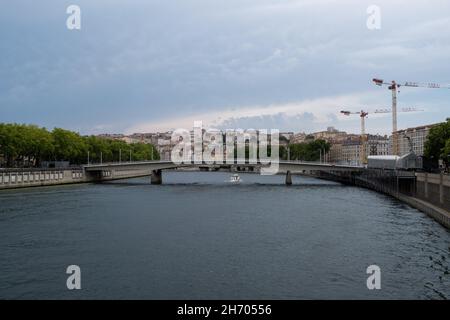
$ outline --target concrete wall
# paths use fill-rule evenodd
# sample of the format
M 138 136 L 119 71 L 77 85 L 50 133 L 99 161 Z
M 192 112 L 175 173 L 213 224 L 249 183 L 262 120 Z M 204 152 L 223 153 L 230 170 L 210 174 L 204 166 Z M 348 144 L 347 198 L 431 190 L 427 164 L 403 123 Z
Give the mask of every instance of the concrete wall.
M 315 176 L 325 179 L 367 188 L 392 196 L 414 207 L 430 216 L 446 227 L 450 229 L 450 177 L 446 175 L 406 172 L 382 171 L 368 170 L 361 174 L 356 174 L 341 172 L 317 172 Z
M 416 185 L 416 197 L 423 200 L 431 203 L 436 206 L 444 209 L 450 212 L 450 176 L 441 174 L 420 173 L 416 173 L 417 180 Z
M 102 170 L 100 175 L 100 179 L 98 179 L 98 176 L 91 176 L 89 172 L 86 173 L 86 180 L 99 180 L 103 181 L 114 180 L 125 179 L 144 176 L 150 176 L 152 171 L 148 169 L 143 169 L 123 168 L 116 168 L 112 170 Z
M 15 169 L 8 169 L 6 170 L 0 170 L 0 189 L 19 188 L 24 187 L 41 186 L 74 183 L 85 182 L 85 176 L 82 169 L 44 169 L 40 170 L 32 169 L 27 170 L 21 169 L 13 170 Z
M 145 176 L 149 176 L 152 172 L 149 170 L 137 169 L 123 169 L 105 170 L 94 173 L 84 172 L 83 168 L 77 168 L 75 169 L 0 169 L 0 189 L 8 189 L 28 187 L 45 186 L 68 184 L 123 179 Z
M 400 194 L 395 194 L 397 195 L 392 195 L 400 200 L 425 213 L 429 216 L 433 218 L 444 226 L 450 229 L 450 215 L 448 211 L 439 207 L 433 206 L 430 202 L 424 201 L 415 197 L 412 197 Z

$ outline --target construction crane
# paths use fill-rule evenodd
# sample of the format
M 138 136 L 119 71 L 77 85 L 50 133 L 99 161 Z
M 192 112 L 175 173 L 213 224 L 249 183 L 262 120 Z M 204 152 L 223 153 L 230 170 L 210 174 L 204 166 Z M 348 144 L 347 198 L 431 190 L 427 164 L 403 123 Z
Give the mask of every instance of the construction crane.
M 367 139 L 365 131 L 365 119 L 369 114 L 369 112 L 362 110 L 358 112 L 353 112 L 346 110 L 342 110 L 341 113 L 347 116 L 349 116 L 352 114 L 357 114 L 360 116 L 361 122 L 361 138 L 362 150 L 360 153 L 360 160 L 362 164 L 366 164 L 367 163 L 366 150 L 366 141 Z M 387 108 L 383 108 L 381 109 L 377 109 L 370 113 L 380 114 L 385 113 L 389 113 L 392 111 L 391 110 Z M 400 112 L 408 112 L 423 111 L 413 107 L 410 107 L 406 108 L 402 108 Z
M 400 84 L 395 81 L 387 82 L 381 79 L 375 78 L 371 80 L 377 85 L 380 86 L 387 85 L 389 90 L 391 90 L 392 94 L 392 123 L 393 151 L 392 149 L 394 155 L 398 155 L 398 143 L 397 130 L 398 132 L 397 125 L 397 92 L 398 88 L 403 87 L 401 86 L 408 87 L 419 87 L 435 89 L 450 89 L 450 85 L 444 85 L 436 83 L 430 83 L 408 82 L 403 83 L 405 84 Z

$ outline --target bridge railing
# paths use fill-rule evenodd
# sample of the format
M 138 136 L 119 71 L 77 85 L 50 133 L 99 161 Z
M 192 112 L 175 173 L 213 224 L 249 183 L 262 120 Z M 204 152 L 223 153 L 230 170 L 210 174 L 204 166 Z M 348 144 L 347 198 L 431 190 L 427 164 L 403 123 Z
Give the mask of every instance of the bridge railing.
M 226 160 L 220 161 L 204 161 L 200 162 L 192 161 L 187 161 L 180 163 L 175 163 L 169 160 L 158 160 L 136 161 L 107 162 L 84 165 L 85 168 L 108 167 L 126 166 L 135 165 L 158 164 L 166 164 L 198 166 L 208 166 L 212 165 L 217 166 L 227 166 L 231 165 L 252 166 L 256 165 L 259 166 L 269 165 L 268 163 L 257 161 L 256 162 L 251 159 L 234 159 L 234 161 L 230 162 Z M 297 165 L 322 166 L 325 167 L 348 168 L 360 169 L 365 167 L 359 166 L 345 165 L 333 163 L 316 161 L 288 160 L 278 160 L 277 163 L 281 165 L 290 165 L 288 164 Z

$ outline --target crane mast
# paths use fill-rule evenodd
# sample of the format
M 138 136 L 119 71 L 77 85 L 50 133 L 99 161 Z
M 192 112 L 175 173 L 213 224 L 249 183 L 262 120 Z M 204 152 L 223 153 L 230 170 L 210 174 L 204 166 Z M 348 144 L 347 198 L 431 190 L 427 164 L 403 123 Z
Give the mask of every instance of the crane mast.
M 392 135 L 393 142 L 393 146 L 392 144 L 393 149 L 393 153 L 394 155 L 398 155 L 398 139 L 397 130 L 398 132 L 397 123 L 397 87 L 398 87 L 395 81 L 392 81 L 392 85 L 388 88 L 392 91 L 392 127 L 393 137 Z
M 387 85 L 389 90 L 391 90 L 392 94 L 392 151 L 393 155 L 398 155 L 399 151 L 398 139 L 397 116 L 397 91 L 401 86 L 410 87 L 415 87 L 415 88 L 419 87 L 435 89 L 450 89 L 450 85 L 446 85 L 434 83 L 405 82 L 404 84 L 399 84 L 395 81 L 390 82 L 392 83 L 385 82 L 381 79 L 375 78 L 371 80 L 377 85 L 380 86 Z
M 346 110 L 339 111 L 344 115 L 349 116 L 353 114 L 356 114 L 360 116 L 361 130 L 361 145 L 360 160 L 361 164 L 367 164 L 367 139 L 365 127 L 365 119 L 369 114 L 369 112 L 362 110 L 358 112 L 354 112 Z M 395 102 L 395 114 L 393 109 L 384 108 L 378 109 L 370 113 L 375 113 L 379 114 L 384 113 L 392 113 L 395 120 L 395 125 L 393 119 L 393 127 L 397 128 L 396 118 L 397 111 L 396 104 Z M 422 111 L 414 107 L 407 108 L 403 108 L 398 112 L 409 112 Z
M 360 138 L 361 142 L 360 159 L 361 164 L 365 164 L 367 163 L 366 152 L 366 144 L 365 123 L 365 119 L 368 115 L 369 113 L 363 110 L 359 112 L 352 112 L 344 110 L 342 110 L 341 113 L 347 116 L 351 114 L 357 114 L 360 116 L 361 130 L 361 134 Z

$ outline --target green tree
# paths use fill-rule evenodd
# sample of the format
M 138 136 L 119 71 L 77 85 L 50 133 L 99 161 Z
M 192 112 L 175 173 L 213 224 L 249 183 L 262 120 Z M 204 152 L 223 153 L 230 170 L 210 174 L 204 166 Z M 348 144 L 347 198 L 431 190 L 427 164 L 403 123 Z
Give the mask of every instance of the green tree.
M 132 155 L 132 159 L 133 161 L 154 160 L 159 160 L 159 154 L 154 146 L 150 144 L 138 143 L 133 143 L 132 145 L 131 143 Z
M 86 144 L 84 139 L 77 133 L 59 128 L 55 128 L 52 132 L 54 147 L 54 156 L 55 160 L 64 161 L 62 160 L 69 161 L 72 163 L 77 164 L 85 163 L 87 158 L 87 154 L 88 148 Z
M 42 160 L 47 158 L 53 153 L 53 147 L 52 138 L 49 132 L 44 128 L 40 128 L 33 125 L 9 124 L 0 124 L 0 153 L 6 160 L 6 164 L 8 167 L 21 166 L 32 166 L 39 165 Z
M 15 142 L 16 138 L 16 125 L 10 124 L 5 124 L 1 123 L 0 126 L 0 153 L 4 158 L 6 162 L 6 167 L 13 167 L 13 162 L 17 154 L 17 146 Z
M 28 137 L 29 141 L 27 143 L 27 155 L 30 161 L 30 165 L 35 166 L 40 166 L 41 161 L 50 159 L 54 151 L 53 140 L 52 134 L 44 128 L 40 128 L 36 126 L 28 126 Z
M 450 166 L 450 139 L 447 139 L 446 143 L 441 153 L 441 157 L 444 161 L 447 167 Z
M 450 119 L 446 119 L 448 120 L 431 128 L 427 137 L 427 140 L 424 147 L 424 155 L 429 159 L 436 162 L 440 159 L 444 160 L 448 166 L 449 165 L 448 152 L 446 148 L 448 141 L 450 138 Z
M 329 143 L 324 140 L 319 139 L 308 142 L 293 144 L 289 144 L 290 154 L 290 159 L 292 160 L 315 161 L 319 161 L 321 152 L 323 154 L 329 151 L 331 146 Z
M 90 162 L 108 162 L 112 161 L 112 157 L 113 157 L 110 146 L 110 140 L 105 138 L 93 136 L 84 137 L 84 141 L 87 146 L 89 152 Z
M 87 160 L 88 151 L 91 162 L 100 162 L 100 160 L 107 162 L 119 161 L 119 155 L 122 154 L 122 160 L 126 161 L 130 160 L 130 153 L 133 161 L 143 160 L 160 159 L 159 154 L 154 146 L 150 144 L 138 143 L 128 144 L 123 141 L 93 136 L 82 136 L 78 133 L 56 127 L 51 133 L 46 129 L 34 125 L 16 124 L 8 124 L 0 123 L 0 160 L 3 159 L 7 167 L 24 166 L 39 166 L 43 160 L 51 160 L 68 161 L 73 164 L 85 164 Z

